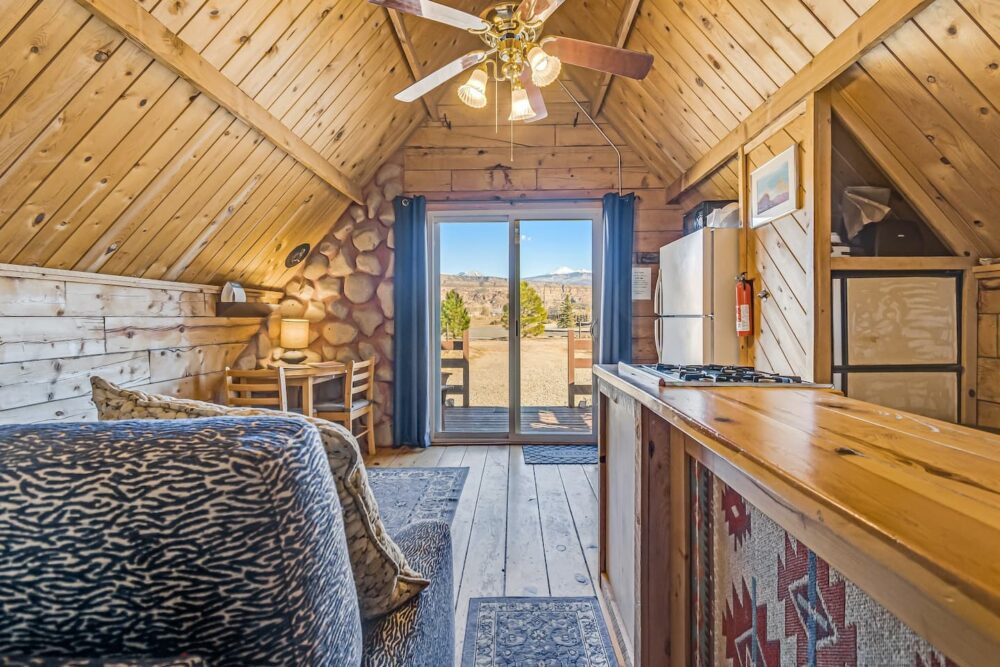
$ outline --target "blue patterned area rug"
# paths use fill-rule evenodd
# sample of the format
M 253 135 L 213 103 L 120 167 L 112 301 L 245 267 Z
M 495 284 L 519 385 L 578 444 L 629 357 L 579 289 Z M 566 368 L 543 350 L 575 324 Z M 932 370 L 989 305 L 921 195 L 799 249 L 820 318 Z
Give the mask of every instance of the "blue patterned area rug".
M 461 667 L 499 667 L 530 666 L 619 667 L 598 602 L 595 597 L 553 598 L 509 597 L 505 598 L 472 598 L 470 604 Z
M 379 507 L 380 514 L 387 531 L 391 534 L 415 521 L 428 520 L 441 520 L 452 523 L 468 472 L 467 467 L 441 467 L 437 468 L 367 468 L 368 478 Z
M 598 464 L 597 444 L 594 445 L 527 445 L 522 448 L 525 465 L 549 465 Z

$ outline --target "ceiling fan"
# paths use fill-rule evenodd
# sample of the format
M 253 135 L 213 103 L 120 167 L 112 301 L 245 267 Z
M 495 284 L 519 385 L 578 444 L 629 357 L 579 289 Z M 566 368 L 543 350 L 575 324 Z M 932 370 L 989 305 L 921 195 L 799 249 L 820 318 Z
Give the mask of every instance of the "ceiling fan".
M 374 4 L 460 28 L 478 36 L 489 48 L 471 52 L 445 65 L 397 94 L 396 100 L 412 102 L 470 68 L 476 67 L 468 81 L 459 88 L 458 95 L 462 102 L 473 108 L 484 108 L 487 103 L 486 87 L 490 77 L 490 66 L 495 81 L 509 81 L 511 86 L 511 110 L 508 120 L 532 122 L 544 118 L 547 113 L 540 89 L 557 80 L 563 62 L 599 71 L 641 80 L 648 74 L 653 61 L 653 55 L 560 36 L 541 37 L 543 24 L 565 0 L 523 0 L 519 2 L 500 2 L 486 9 L 479 17 L 430 0 L 368 0 Z

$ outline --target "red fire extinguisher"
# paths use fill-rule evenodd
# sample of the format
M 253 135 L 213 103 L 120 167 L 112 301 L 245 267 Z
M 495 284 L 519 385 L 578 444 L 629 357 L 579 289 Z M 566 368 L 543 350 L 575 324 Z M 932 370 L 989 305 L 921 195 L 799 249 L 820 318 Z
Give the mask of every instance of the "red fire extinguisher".
M 752 333 L 752 284 L 747 278 L 746 273 L 741 273 L 736 280 L 736 331 L 739 336 L 750 336 Z

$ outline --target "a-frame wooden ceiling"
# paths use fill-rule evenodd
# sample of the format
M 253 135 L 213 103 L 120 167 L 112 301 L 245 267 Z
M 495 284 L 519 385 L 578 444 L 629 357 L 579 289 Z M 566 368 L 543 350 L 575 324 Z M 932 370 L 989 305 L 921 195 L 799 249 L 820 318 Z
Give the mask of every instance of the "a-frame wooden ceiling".
M 396 91 L 481 43 L 465 32 L 409 16 L 397 16 L 361 0 L 0 0 L 0 261 L 204 283 L 236 278 L 254 286 L 279 287 L 287 275 L 283 257 L 298 242 L 315 242 L 335 221 L 382 162 L 436 111 L 436 97 L 409 106 L 392 100 Z M 568 0 L 547 23 L 545 31 L 650 52 L 657 57 L 648 79 L 638 82 L 567 67 L 569 81 L 665 185 L 721 167 L 713 179 L 736 184 L 727 159 L 739 130 L 765 113 L 797 81 L 819 68 L 836 77 L 836 57 L 867 39 L 879 43 L 884 35 L 863 22 L 879 9 L 902 7 L 922 12 L 905 25 L 910 37 L 881 45 L 837 80 L 835 99 L 850 117 L 849 128 L 877 141 L 911 202 L 923 194 L 931 221 L 957 252 L 1000 254 L 1000 218 L 985 215 L 1000 208 L 998 152 L 990 150 L 1000 132 L 997 120 L 1000 15 L 994 2 L 972 0 Z M 477 14 L 487 6 L 486 0 L 450 0 L 449 5 Z M 908 113 L 906 106 L 919 103 L 921 114 Z M 546 99 L 562 94 L 553 86 Z
M 358 0 L 0 0 L 0 262 L 198 282 L 238 279 L 252 285 L 279 287 L 285 273 L 284 258 L 293 245 L 316 240 L 329 228 L 376 169 L 424 117 L 421 108 L 397 103 L 391 97 L 410 77 L 384 10 Z
M 956 253 L 980 256 L 1000 254 L 1000 219 L 985 214 L 1000 207 L 1000 151 L 991 150 L 1000 135 L 1000 8 L 990 0 L 609 0 L 569 0 L 546 22 L 545 31 L 652 53 L 656 57 L 650 74 L 643 82 L 616 77 L 610 81 L 596 72 L 569 67 L 564 70 L 600 114 L 668 187 L 669 198 L 707 176 L 735 192 L 737 178 L 730 158 L 742 143 L 820 84 L 835 82 L 837 108 L 856 117 L 851 125 L 872 152 L 881 154 L 883 167 L 911 200 L 928 200 L 920 211 Z M 404 17 L 402 34 L 426 73 L 480 44 L 473 36 L 417 18 Z M 490 4 L 482 0 L 451 0 L 451 5 L 477 14 Z M 913 105 L 909 113 L 898 99 Z

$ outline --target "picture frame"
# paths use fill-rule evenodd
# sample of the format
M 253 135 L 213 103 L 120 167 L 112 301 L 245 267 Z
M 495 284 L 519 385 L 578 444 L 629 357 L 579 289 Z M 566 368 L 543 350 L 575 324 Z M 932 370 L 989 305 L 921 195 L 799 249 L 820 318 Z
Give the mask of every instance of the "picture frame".
M 750 175 L 751 203 L 750 220 L 752 228 L 759 227 L 793 212 L 799 208 L 799 155 L 798 144 L 794 144 L 755 170 Z

